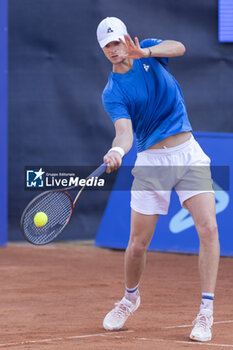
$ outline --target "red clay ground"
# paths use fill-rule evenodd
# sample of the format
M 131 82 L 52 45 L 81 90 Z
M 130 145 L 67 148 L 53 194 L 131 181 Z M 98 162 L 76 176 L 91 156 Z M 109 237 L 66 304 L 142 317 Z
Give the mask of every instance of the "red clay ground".
M 232 276 L 233 266 L 233 258 L 221 258 L 218 282 L 216 293 L 214 336 L 211 342 L 200 344 L 189 340 L 188 336 L 191 330 L 191 322 L 198 311 L 200 299 L 198 270 L 197 269 L 197 256 L 184 255 L 149 252 L 147 258 L 147 265 L 140 288 L 142 300 L 142 304 L 138 310 L 127 322 L 122 331 L 114 332 L 107 332 L 102 327 L 102 321 L 105 315 L 112 307 L 114 303 L 122 297 L 124 288 L 123 277 L 123 252 L 97 248 L 86 245 L 52 245 L 45 247 L 36 247 L 29 245 L 18 245 L 11 244 L 6 248 L 0 248 L 0 349 L 54 350 L 119 349 L 147 350 L 154 349 L 164 350 L 173 349 L 233 349 L 233 280 Z

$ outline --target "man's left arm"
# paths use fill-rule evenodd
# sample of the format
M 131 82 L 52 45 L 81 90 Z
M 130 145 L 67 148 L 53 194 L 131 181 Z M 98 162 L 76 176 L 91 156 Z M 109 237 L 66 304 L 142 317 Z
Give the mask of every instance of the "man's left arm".
M 184 54 L 186 50 L 185 47 L 181 42 L 172 40 L 166 40 L 156 45 L 142 49 L 145 55 L 144 57 L 173 57 L 185 55 Z
M 128 34 L 124 36 L 125 42 L 121 39 L 119 39 L 123 45 L 125 49 L 126 54 L 125 55 L 121 55 L 121 58 L 129 58 L 136 59 L 152 57 L 171 57 L 182 56 L 185 52 L 185 47 L 181 42 L 172 40 L 166 40 L 153 46 L 153 45 L 148 47 L 142 48 L 140 46 L 139 41 L 137 37 L 135 37 L 135 42 L 132 40 L 129 34 Z

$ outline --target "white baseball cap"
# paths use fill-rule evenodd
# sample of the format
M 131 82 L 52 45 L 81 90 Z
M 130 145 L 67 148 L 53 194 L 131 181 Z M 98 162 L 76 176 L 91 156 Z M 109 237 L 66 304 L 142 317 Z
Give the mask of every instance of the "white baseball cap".
M 123 40 L 124 40 L 124 35 L 128 34 L 127 33 L 127 29 L 124 23 L 119 19 L 115 17 L 107 17 L 100 22 L 97 28 L 97 39 L 102 49 L 105 46 L 110 42 L 115 41 L 119 41 L 119 38 Z

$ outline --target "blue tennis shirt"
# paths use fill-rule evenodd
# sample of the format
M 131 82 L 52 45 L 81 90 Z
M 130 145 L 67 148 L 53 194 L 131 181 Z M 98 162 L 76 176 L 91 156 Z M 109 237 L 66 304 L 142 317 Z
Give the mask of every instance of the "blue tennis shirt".
M 122 118 L 131 119 L 133 128 L 136 135 L 137 147 L 139 153 L 158 142 L 172 135 L 182 132 L 192 130 L 188 117 L 182 93 L 178 83 L 168 70 L 168 58 L 157 58 L 151 57 L 134 60 L 133 64 L 133 68 L 124 74 L 111 72 L 108 82 L 103 92 L 102 97 L 103 105 L 113 122 Z M 156 45 L 162 42 L 162 40 L 154 39 L 146 39 L 140 43 L 140 47 L 144 48 Z

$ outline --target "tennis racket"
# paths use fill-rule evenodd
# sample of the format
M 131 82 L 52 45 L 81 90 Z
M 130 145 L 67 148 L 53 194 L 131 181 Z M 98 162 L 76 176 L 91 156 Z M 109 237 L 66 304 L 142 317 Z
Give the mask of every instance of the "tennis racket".
M 53 190 L 47 191 L 35 197 L 26 207 L 21 217 L 20 225 L 23 236 L 29 242 L 35 245 L 44 245 L 51 242 L 63 231 L 70 221 L 75 207 L 80 196 L 86 185 L 83 185 L 73 201 L 67 191 L 73 190 L 77 188 L 77 186 L 73 186 L 65 189 L 66 190 Z M 47 223 L 41 227 L 37 227 L 34 222 L 34 217 L 39 212 L 43 212 L 47 215 L 48 219 Z M 106 169 L 106 164 L 104 163 L 87 177 L 87 179 L 94 177 L 98 177 L 104 173 Z

